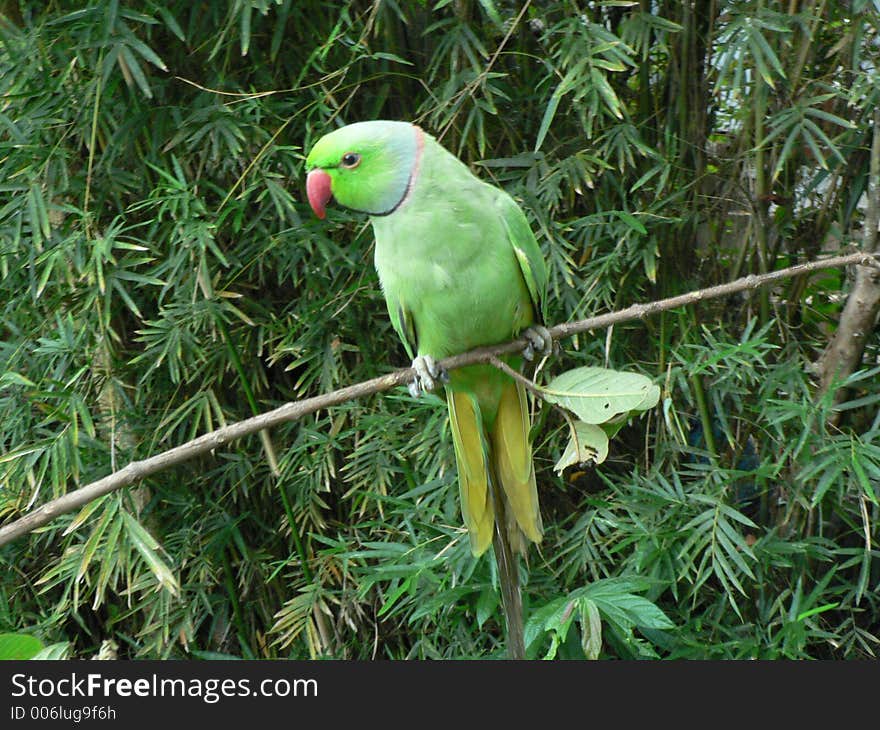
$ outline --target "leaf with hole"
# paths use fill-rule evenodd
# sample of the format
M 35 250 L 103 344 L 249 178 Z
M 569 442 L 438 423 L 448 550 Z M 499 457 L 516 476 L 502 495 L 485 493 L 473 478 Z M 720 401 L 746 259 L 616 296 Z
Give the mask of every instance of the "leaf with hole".
M 609 449 L 609 438 L 604 429 L 596 425 L 577 421 L 572 424 L 569 440 L 563 454 L 554 466 L 554 470 L 560 475 L 567 467 L 592 461 L 597 464 L 602 463 L 607 457 Z

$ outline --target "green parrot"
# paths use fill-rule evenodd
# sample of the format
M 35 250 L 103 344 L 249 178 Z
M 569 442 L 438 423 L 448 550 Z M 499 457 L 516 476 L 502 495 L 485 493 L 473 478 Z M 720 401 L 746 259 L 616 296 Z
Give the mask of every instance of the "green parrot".
M 342 127 L 319 139 L 307 157 L 307 195 L 314 213 L 323 220 L 329 202 L 369 215 L 375 235 L 375 264 L 392 324 L 413 361 L 417 376 L 409 388 L 415 397 L 444 383 L 458 470 L 462 513 L 474 556 L 480 556 L 499 535 L 493 535 L 497 524 L 513 551 L 525 553 L 529 542 L 542 540 L 542 527 L 532 454 L 528 437 L 530 422 L 525 387 L 491 365 L 473 365 L 447 372 L 438 367 L 437 360 L 478 347 L 502 343 L 522 335 L 529 344 L 521 354 L 505 358 L 514 369 L 552 348 L 552 337 L 541 324 L 541 308 L 547 276 L 541 252 L 523 212 L 507 193 L 481 180 L 431 136 L 414 124 L 397 121 L 368 121 Z

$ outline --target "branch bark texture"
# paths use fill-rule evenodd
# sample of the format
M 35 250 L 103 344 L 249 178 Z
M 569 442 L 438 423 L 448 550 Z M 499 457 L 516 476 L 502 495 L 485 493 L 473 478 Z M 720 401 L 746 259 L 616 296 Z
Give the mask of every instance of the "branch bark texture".
M 412 368 L 406 368 L 325 394 L 286 404 L 266 413 L 231 424 L 149 458 L 132 462 L 120 470 L 44 504 L 16 520 L 0 528 L 0 547 L 35 530 L 63 514 L 73 511 L 98 498 L 135 483 L 149 476 L 214 450 L 232 441 L 352 400 L 385 391 L 411 382 L 416 374 Z M 816 261 L 760 275 L 752 275 L 727 283 L 589 318 L 557 325 L 549 329 L 554 340 L 636 319 L 642 319 L 660 312 L 768 285 L 784 279 L 826 269 L 849 265 L 860 265 L 880 272 L 880 263 L 875 256 L 863 252 Z M 522 351 L 527 343 L 523 338 L 500 345 L 478 348 L 469 352 L 442 360 L 439 365 L 449 370 L 477 363 L 489 363 L 500 355 Z
M 867 340 L 874 329 L 880 309 L 880 271 L 875 267 L 857 266 L 854 284 L 840 317 L 837 330 L 817 363 L 820 382 L 816 398 L 821 398 L 835 382 L 845 379 L 857 369 L 862 359 Z M 867 192 L 867 209 L 863 227 L 862 251 L 867 254 L 876 253 L 878 245 L 878 224 L 880 220 L 880 108 L 875 108 L 873 118 L 873 139 L 870 158 Z M 843 389 L 834 393 L 833 400 L 836 405 L 846 397 Z M 831 420 L 835 422 L 841 414 L 832 412 Z

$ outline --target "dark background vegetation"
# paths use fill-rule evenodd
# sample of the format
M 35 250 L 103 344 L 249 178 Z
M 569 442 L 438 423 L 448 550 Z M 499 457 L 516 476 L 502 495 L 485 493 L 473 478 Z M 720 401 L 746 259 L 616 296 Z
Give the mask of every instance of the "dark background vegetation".
M 0 14 L 0 519 L 11 520 L 33 506 L 221 425 L 409 364 L 387 318 L 372 263 L 372 235 L 363 218 L 337 210 L 320 223 L 304 203 L 304 154 L 318 137 L 342 123 L 379 118 L 415 120 L 484 177 L 509 190 L 527 211 L 551 272 L 548 320 L 555 323 L 787 266 L 863 244 L 872 110 L 880 102 L 878 4 L 865 0 L 767 0 L 330 2 L 281 0 L 36 2 L 3 0 Z M 528 558 L 525 605 L 531 656 L 693 658 L 865 658 L 878 653 L 880 431 L 877 333 L 868 332 L 862 366 L 849 378 L 842 406 L 817 391 L 815 364 L 835 329 L 851 282 L 846 271 L 830 271 L 743 296 L 714 301 L 566 341 L 549 374 L 587 363 L 643 372 L 664 388 L 659 406 L 620 431 L 606 464 L 553 473 L 568 431 L 559 414 L 544 408 L 536 419 L 535 450 L 547 538 Z M 492 557 L 472 559 L 461 523 L 447 413 L 436 395 L 414 401 L 403 388 L 275 429 L 270 442 L 247 439 L 99 500 L 0 550 L 0 631 L 34 633 L 63 657 L 440 658 L 500 656 L 504 639 Z

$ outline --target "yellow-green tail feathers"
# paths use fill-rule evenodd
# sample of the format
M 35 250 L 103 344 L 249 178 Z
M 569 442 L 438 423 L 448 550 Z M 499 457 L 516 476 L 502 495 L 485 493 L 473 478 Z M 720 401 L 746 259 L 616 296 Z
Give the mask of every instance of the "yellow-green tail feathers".
M 505 501 L 509 542 L 515 551 L 525 554 L 527 545 L 522 539 L 522 535 L 536 543 L 542 540 L 543 529 L 539 506 L 531 447 L 528 440 L 529 428 L 529 415 L 527 398 L 523 384 L 511 381 L 504 385 L 492 433 L 491 454 L 495 473 L 502 488 Z
M 504 384 L 491 432 L 487 434 L 475 397 L 469 393 L 446 390 L 458 470 L 462 514 L 469 533 L 472 551 L 475 556 L 482 555 L 492 542 L 495 514 L 490 483 L 499 481 L 505 509 L 508 540 L 516 552 L 525 553 L 528 541 L 540 542 L 543 530 L 539 507 L 531 449 L 528 439 L 529 423 L 527 400 L 523 385 L 510 381 Z
M 470 536 L 472 552 L 476 555 L 482 554 L 492 542 L 492 532 L 494 524 L 494 507 L 488 480 L 488 467 L 482 423 L 478 408 L 472 395 L 447 389 L 447 396 L 458 471 L 462 514 Z

